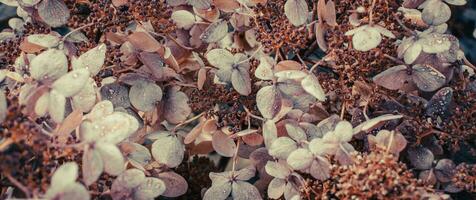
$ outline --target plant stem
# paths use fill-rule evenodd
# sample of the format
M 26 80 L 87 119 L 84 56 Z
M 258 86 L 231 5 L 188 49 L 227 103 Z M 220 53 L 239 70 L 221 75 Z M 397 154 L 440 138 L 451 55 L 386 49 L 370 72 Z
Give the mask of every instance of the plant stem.
M 373 25 L 373 13 L 375 5 L 377 0 L 373 0 L 370 8 L 369 17 L 369 25 Z
M 235 64 L 237 65 L 241 64 L 250 60 L 255 56 L 256 56 L 256 53 L 257 55 L 262 48 L 264 46 L 262 45 L 255 51 L 254 51 L 252 55 L 248 58 L 237 63 Z
M 240 142 L 238 139 L 237 144 L 237 146 L 235 150 L 235 152 L 233 158 L 232 169 L 232 173 L 234 173 L 236 169 L 236 163 L 238 159 L 238 151 L 240 146 Z
M 9 173 L 5 173 L 5 175 L 11 183 L 23 192 L 27 198 L 31 198 L 31 194 L 29 190 L 29 189 L 16 179 L 10 174 Z
M 205 112 L 204 112 L 200 113 L 200 114 L 189 119 L 183 122 L 178 124 L 173 128 L 173 132 L 175 132 L 177 129 L 178 128 L 181 126 L 185 125 L 199 118 L 205 114 Z
M 84 25 L 75 29 L 71 31 L 65 35 L 64 35 L 62 40 L 64 41 L 68 37 L 72 34 L 78 31 L 94 24 L 95 23 L 90 23 L 85 25 Z

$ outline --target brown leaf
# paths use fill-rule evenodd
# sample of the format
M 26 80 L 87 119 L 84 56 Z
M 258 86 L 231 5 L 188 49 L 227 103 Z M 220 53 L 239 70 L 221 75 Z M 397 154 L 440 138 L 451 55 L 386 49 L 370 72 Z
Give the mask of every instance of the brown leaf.
M 213 0 L 214 5 L 219 9 L 226 12 L 230 12 L 234 10 L 239 8 L 240 6 L 240 4 L 235 0 Z
M 128 0 L 112 0 L 112 4 L 116 7 L 119 7 L 127 4 L 128 2 Z
M 166 120 L 171 123 L 176 124 L 177 124 L 184 121 L 190 114 L 191 113 L 191 109 L 188 104 L 188 98 L 186 94 L 182 92 L 177 88 L 176 87 L 172 87 L 167 90 L 165 94 L 165 100 L 163 100 L 164 109 L 163 113 Z
M 328 25 L 333 26 L 337 26 L 338 24 L 336 22 L 336 14 L 335 3 L 331 0 L 327 2 L 324 14 L 324 19 Z
M 374 77 L 373 80 L 376 84 L 391 90 L 397 90 L 403 87 L 405 83 L 411 80 L 406 70 L 408 68 L 404 65 L 399 65 L 388 69 Z
M 215 151 L 219 154 L 226 157 L 232 157 L 234 154 L 236 147 L 236 145 L 234 141 L 221 131 L 215 132 L 212 139 L 212 144 Z
M 81 123 L 82 122 L 83 114 L 81 110 L 77 109 L 78 110 L 73 110 L 58 127 L 54 132 L 53 134 L 57 136 L 58 136 L 58 142 L 61 144 L 65 144 L 67 141 L 69 137 L 71 132 L 77 128 Z
M 162 45 L 154 38 L 149 34 L 145 32 L 135 32 L 128 36 L 128 40 L 134 47 L 143 51 L 150 52 L 155 52 L 161 49 Z
M 202 132 L 202 128 L 204 124 L 204 122 L 201 122 L 193 128 L 185 137 L 184 140 L 184 144 L 189 144 L 193 142 Z
M 253 133 L 246 135 L 242 137 L 243 141 L 247 144 L 251 146 L 258 146 L 262 144 L 264 140 L 262 135 L 261 135 L 257 133 Z
M 326 28 L 323 23 L 317 23 L 317 25 L 315 27 L 316 36 L 316 40 L 320 49 L 325 52 L 327 51 L 327 43 L 325 39 Z
M 20 44 L 19 49 L 27 53 L 37 53 L 44 49 L 46 48 L 39 45 L 30 42 L 26 39 L 24 39 Z
M 442 87 L 446 82 L 446 77 L 440 72 L 431 66 L 427 65 L 414 65 L 413 68 L 413 80 L 416 84 L 420 90 L 427 92 L 431 92 L 436 90 Z
M 194 13 L 200 17 L 206 20 L 207 21 L 212 22 L 216 22 L 218 19 L 219 21 L 220 11 L 218 8 L 214 7 L 214 8 L 206 10 L 204 10 L 193 8 Z M 199 24 L 201 25 L 205 25 L 206 27 L 206 24 Z
M 197 87 L 199 90 L 203 90 L 202 89 L 206 80 L 206 78 L 207 72 L 205 68 L 200 68 L 198 72 L 197 83 Z
M 286 60 L 279 62 L 275 67 L 275 72 L 277 72 L 289 70 L 301 70 L 302 66 L 301 64 L 295 61 L 291 60 Z
M 205 141 L 195 145 L 191 144 L 190 153 L 191 155 L 200 154 L 208 154 L 214 151 L 213 146 L 211 141 Z

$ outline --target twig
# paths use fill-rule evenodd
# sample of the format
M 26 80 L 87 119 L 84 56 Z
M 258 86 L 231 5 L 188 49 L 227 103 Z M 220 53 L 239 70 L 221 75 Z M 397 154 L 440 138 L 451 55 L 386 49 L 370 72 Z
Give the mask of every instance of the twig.
M 395 15 L 393 15 L 396 21 L 398 22 L 401 27 L 405 29 L 405 30 L 413 35 L 417 35 L 417 33 L 413 30 L 409 28 Z
M 340 116 L 341 120 L 345 119 L 344 118 L 346 104 L 345 100 L 342 105 Z
M 466 57 L 465 55 L 463 58 L 463 60 L 464 64 L 470 67 L 475 70 L 476 70 L 476 68 Z
M 198 115 L 183 122 L 178 124 L 173 128 L 173 132 L 175 132 L 175 130 L 181 126 L 185 125 L 199 118 L 205 114 L 205 112 L 203 112 Z
M 241 64 L 250 60 L 255 56 L 256 56 L 256 53 L 257 55 L 262 48 L 264 46 L 262 45 L 255 51 L 254 51 L 252 55 L 248 58 L 237 63 L 235 64 L 237 65 Z
M 5 175 L 11 183 L 23 192 L 27 198 L 31 198 L 31 194 L 28 188 L 21 183 L 8 173 L 4 173 Z
M 369 17 L 369 25 L 373 25 L 373 13 L 375 5 L 375 4 L 377 0 L 373 0 L 370 8 Z
M 187 50 L 192 50 L 195 48 L 185 46 L 178 41 L 174 38 L 168 34 L 166 34 L 166 37 L 171 40 L 175 43 L 182 48 L 186 49 Z
M 246 113 L 247 111 L 247 115 L 256 119 L 263 121 L 265 121 L 265 119 L 256 115 L 252 114 L 246 106 L 242 105 L 245 111 Z
M 394 131 L 391 131 L 391 136 L 389 141 L 388 144 L 386 151 L 387 154 L 389 152 L 393 142 L 395 133 Z
M 68 33 L 64 36 L 63 37 L 62 39 L 63 41 L 72 34 L 76 32 L 89 26 L 95 25 L 93 24 L 95 23 L 91 23 L 84 25 L 73 30 Z
M 387 54 L 383 54 L 383 56 L 399 64 L 406 65 L 407 65 L 407 64 L 399 59 L 394 57 Z
M 302 65 L 306 66 L 306 64 L 299 54 L 297 52 L 296 56 L 297 56 L 299 61 L 300 61 Z
M 234 173 L 236 168 L 236 163 L 238 159 L 238 151 L 240 146 L 240 142 L 238 139 L 237 144 L 237 146 L 235 150 L 235 152 L 233 158 L 232 169 L 232 173 Z

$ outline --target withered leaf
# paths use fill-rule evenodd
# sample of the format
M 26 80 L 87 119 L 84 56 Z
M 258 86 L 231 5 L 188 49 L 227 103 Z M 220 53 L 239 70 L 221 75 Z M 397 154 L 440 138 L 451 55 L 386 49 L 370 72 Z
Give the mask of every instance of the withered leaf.
M 436 90 L 442 87 L 446 82 L 446 77 L 440 72 L 431 66 L 427 65 L 422 65 L 418 64 L 413 66 L 413 80 L 420 90 L 427 92 L 435 91 Z
M 265 86 L 258 91 L 256 96 L 256 100 L 257 106 L 262 116 L 268 119 L 272 119 L 281 109 L 282 103 L 281 96 L 276 86 Z
M 52 84 L 52 88 L 66 97 L 70 97 L 80 92 L 87 82 L 90 74 L 88 70 L 83 68 L 84 69 L 79 69 L 71 71 L 61 77 Z
M 177 124 L 183 121 L 189 116 L 191 112 L 191 108 L 188 104 L 188 100 L 189 100 L 186 94 L 182 92 L 177 88 L 176 87 L 172 87 L 172 88 L 167 89 L 165 95 L 163 113 L 166 120 L 171 123 L 176 124 Z
M 200 39 L 205 42 L 208 43 L 212 43 L 217 42 L 224 38 L 226 35 L 228 31 L 228 26 L 227 22 L 223 20 L 219 20 L 209 25 L 205 30 L 200 36 Z
M 181 141 L 176 136 L 168 134 L 162 133 L 157 140 L 153 143 L 151 148 L 152 156 L 158 161 L 166 165 L 171 168 L 177 167 L 182 161 L 184 156 L 185 147 Z
M 409 75 L 407 73 L 407 67 L 404 65 L 399 65 L 390 68 L 382 72 L 374 77 L 373 80 L 376 84 L 391 90 L 397 90 L 403 87 L 405 83 L 411 80 Z
M 149 34 L 145 32 L 135 32 L 128 36 L 128 40 L 134 47 L 143 51 L 150 52 L 156 52 L 162 48 L 163 46 L 153 37 Z
M 70 16 L 70 12 L 63 0 L 43 0 L 38 4 L 37 9 L 38 9 L 38 13 L 42 20 L 47 24 L 52 27 L 58 27 L 63 25 L 67 23 Z
M 323 89 L 318 80 L 314 75 L 310 74 L 309 73 L 301 82 L 301 84 L 304 90 L 315 97 L 316 98 L 320 101 L 325 101 L 326 99 L 325 91 Z
M 153 110 L 156 106 L 157 102 L 161 100 L 162 98 L 162 89 L 156 84 L 152 82 L 148 81 L 144 81 L 135 84 L 130 88 L 129 95 L 130 101 L 133 106 L 139 110 L 146 112 L 149 111 Z
M 157 178 L 161 180 L 165 183 L 166 189 L 162 196 L 169 197 L 177 197 L 183 195 L 187 192 L 188 188 L 188 184 L 186 180 L 181 176 L 178 174 L 174 172 L 164 172 L 159 174 Z
M 287 0 L 284 6 L 284 11 L 286 16 L 289 20 L 294 26 L 299 26 L 307 22 L 308 12 L 309 12 L 307 2 L 304 0 Z
M 216 132 L 215 132 L 212 139 L 212 144 L 215 151 L 219 154 L 226 157 L 232 157 L 234 154 L 236 148 L 236 144 L 235 143 L 232 139 L 222 132 L 220 131 Z
M 225 12 L 229 12 L 239 8 L 240 7 L 240 3 L 239 3 L 235 0 L 213 0 L 214 5 L 219 9 L 225 11 Z
M 50 93 L 48 108 L 49 113 L 51 118 L 57 123 L 61 123 L 63 120 L 65 116 L 66 97 L 60 93 L 54 90 L 51 90 Z
M 336 11 L 335 4 L 333 0 L 331 0 L 327 2 L 325 7 L 325 11 L 323 15 L 323 17 L 326 23 L 331 26 L 335 26 L 337 25 L 336 20 Z
M 57 47 L 60 41 L 60 38 L 56 36 L 49 34 L 32 34 L 34 35 L 29 35 L 27 38 L 28 42 L 41 46 L 46 48 Z
M 325 39 L 325 35 L 327 30 L 323 23 L 317 23 L 315 26 L 316 40 L 320 49 L 325 52 L 327 51 L 327 43 Z
M 195 17 L 191 12 L 184 10 L 177 10 L 172 13 L 171 18 L 174 21 L 178 28 L 182 28 L 187 30 L 191 28 L 194 25 L 195 21 Z
M 438 25 L 442 24 L 446 22 L 450 19 L 451 15 L 451 11 L 448 5 L 444 3 L 440 0 L 428 0 L 430 1 L 425 3 L 426 5 L 422 13 L 422 18 L 424 22 L 430 25 Z
M 94 149 L 86 149 L 84 152 L 82 159 L 82 171 L 84 183 L 88 186 L 95 182 L 99 177 L 102 174 L 104 165 L 103 166 L 103 161 L 99 153 L 99 152 Z
M 453 100 L 453 89 L 449 87 L 446 87 L 441 89 L 436 93 L 435 93 L 428 103 L 426 108 L 426 112 L 425 114 L 430 117 L 436 118 L 439 117 L 442 119 L 448 119 L 451 115 L 451 113 L 450 106 Z
M 146 177 L 142 183 L 138 186 L 137 185 L 136 190 L 134 193 L 134 199 L 142 200 L 149 199 L 153 199 L 164 193 L 166 189 L 166 187 L 165 183 L 161 180 L 157 178 L 153 177 Z
M 197 79 L 197 88 L 200 90 L 202 90 L 206 80 L 207 72 L 205 68 L 200 68 L 198 72 Z
M 194 7 L 195 8 L 203 10 L 206 10 L 210 8 L 212 4 L 212 0 L 186 0 L 188 4 Z
M 111 175 L 117 176 L 118 175 L 122 173 L 125 169 L 125 160 L 123 156 L 121 151 L 119 149 L 115 144 L 105 143 L 97 143 L 96 148 L 100 155 L 103 161 L 104 165 L 104 171 Z
M 233 86 L 236 91 L 242 95 L 246 96 L 250 94 L 251 92 L 251 80 L 249 76 L 249 71 L 248 73 L 247 69 L 240 67 L 237 68 L 232 70 L 231 81 Z
M 122 107 L 126 108 L 131 106 L 130 100 L 129 97 L 129 91 L 127 87 L 119 83 L 113 83 L 105 85 L 100 89 L 101 98 L 104 100 L 107 100 L 111 102 L 114 107 Z
M 423 170 L 431 168 L 432 164 L 434 160 L 434 156 L 432 152 L 426 148 L 425 148 L 421 146 L 416 146 L 418 147 L 410 147 L 408 150 L 408 158 L 409 158 L 412 165 L 417 169 Z
M 70 135 L 70 133 L 74 130 L 81 124 L 83 116 L 83 114 L 81 110 L 73 110 L 59 126 L 55 131 L 53 135 L 57 135 L 59 137 L 58 139 L 62 144 L 66 144 L 67 140 Z

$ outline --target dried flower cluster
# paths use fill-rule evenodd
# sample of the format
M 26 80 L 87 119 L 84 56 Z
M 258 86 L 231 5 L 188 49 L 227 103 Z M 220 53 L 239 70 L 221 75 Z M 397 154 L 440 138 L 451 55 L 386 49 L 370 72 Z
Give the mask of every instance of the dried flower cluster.
M 467 0 L 315 0 L 0 0 L 4 4 L 17 8 L 17 16 L 8 20 L 9 28 L 0 31 L 0 199 L 39 198 L 55 200 L 121 199 L 196 199 L 215 200 L 240 199 L 476 199 L 476 67 L 469 62 L 448 25 L 452 7 L 465 5 Z

